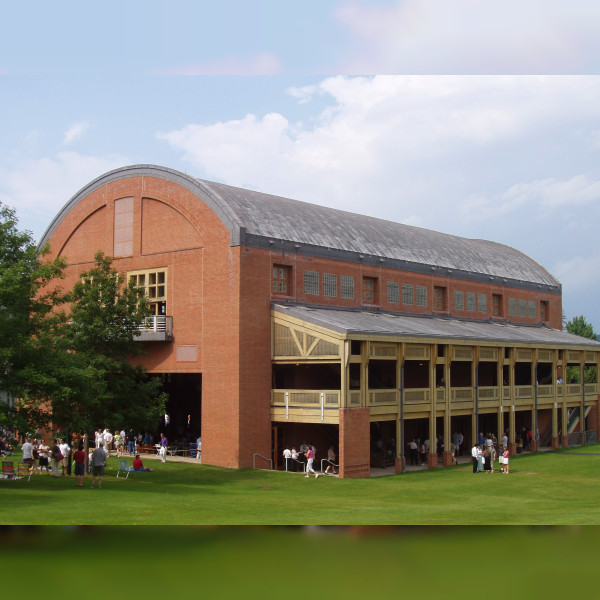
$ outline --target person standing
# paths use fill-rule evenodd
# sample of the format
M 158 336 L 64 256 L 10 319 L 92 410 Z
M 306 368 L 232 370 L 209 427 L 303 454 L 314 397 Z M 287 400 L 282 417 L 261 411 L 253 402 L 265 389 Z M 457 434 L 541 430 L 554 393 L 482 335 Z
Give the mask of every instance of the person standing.
M 77 481 L 76 486 L 83 487 L 83 478 L 85 474 L 85 457 L 84 446 L 82 441 L 80 441 L 77 449 L 74 454 L 75 468 L 75 473 L 76 483 Z
M 116 430 L 114 436 L 114 443 L 116 450 L 116 455 L 117 457 L 121 455 L 121 450 L 123 443 L 123 441 L 121 435 L 118 430 Z
M 202 443 L 201 436 L 198 436 L 197 440 L 196 441 L 197 447 L 196 454 L 196 458 L 199 460 L 201 460 L 201 451 Z
M 130 455 L 134 455 L 135 453 L 135 435 L 131 427 L 129 431 L 127 434 L 128 447 L 128 451 Z
M 160 452 L 161 460 L 164 464 L 166 461 L 168 443 L 168 440 L 165 435 L 161 432 L 160 448 Z
M 325 472 L 327 474 L 329 473 L 331 468 L 331 470 L 332 474 L 336 474 L 335 469 L 335 461 L 336 457 L 335 450 L 333 446 L 330 446 L 328 450 L 328 454 L 327 459 L 329 464 L 328 465 Z
M 21 448 L 23 456 L 22 457 L 22 462 L 26 463 L 29 465 L 33 465 L 33 452 L 34 448 L 29 438 L 26 438 L 26 440 L 23 444 Z
M 58 444 L 58 440 L 54 439 L 52 443 L 51 452 L 51 464 L 54 477 L 60 477 L 59 468 L 61 464 L 63 457 Z
M 103 435 L 104 447 L 108 457 L 109 456 L 110 456 L 112 441 L 113 443 L 113 436 L 111 432 L 107 429 L 103 430 Z
M 479 445 L 475 444 L 472 449 L 471 454 L 472 452 L 472 461 L 473 473 L 477 473 L 478 463 L 478 446 Z
M 417 465 L 418 448 L 417 444 L 416 439 L 412 439 L 409 443 L 409 447 L 410 455 L 411 465 Z
M 293 446 L 292 445 L 291 452 L 291 458 L 292 470 L 293 472 L 297 472 L 299 459 L 299 455 L 295 447 Z
M 50 474 L 49 459 L 49 451 L 50 449 L 41 439 L 38 447 L 39 463 L 40 473 L 45 470 L 48 476 Z
M 285 448 L 283 452 L 284 464 L 284 469 L 286 472 L 291 471 L 291 458 L 292 454 L 290 449 L 289 448 Z
M 503 454 L 504 462 L 504 473 L 509 473 L 509 454 L 508 447 L 505 447 Z
M 98 488 L 101 488 L 102 482 L 103 477 L 105 473 L 105 468 L 107 456 L 103 446 L 104 446 L 104 442 L 99 442 L 99 447 L 95 449 L 92 453 L 92 481 L 91 488 L 94 488 L 96 477 L 98 478 Z
M 62 457 L 61 463 L 62 475 L 66 475 L 68 472 L 68 467 L 71 449 L 64 439 L 60 440 L 59 448 L 63 458 Z

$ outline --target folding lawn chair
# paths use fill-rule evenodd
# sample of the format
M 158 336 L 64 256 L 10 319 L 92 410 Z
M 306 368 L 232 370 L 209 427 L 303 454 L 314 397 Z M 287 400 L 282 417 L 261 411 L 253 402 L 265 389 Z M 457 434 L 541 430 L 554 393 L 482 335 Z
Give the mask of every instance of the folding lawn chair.
M 2 462 L 2 478 L 10 479 L 14 479 L 16 477 L 16 473 L 14 469 L 14 463 L 10 461 L 6 461 Z
M 121 472 L 126 473 L 125 478 L 128 478 L 130 471 L 131 473 L 127 460 L 121 459 L 120 458 L 117 473 L 117 478 Z
M 17 474 L 19 478 L 23 477 L 24 478 L 26 477 L 29 482 L 33 472 L 34 466 L 27 463 L 20 462 L 17 466 Z

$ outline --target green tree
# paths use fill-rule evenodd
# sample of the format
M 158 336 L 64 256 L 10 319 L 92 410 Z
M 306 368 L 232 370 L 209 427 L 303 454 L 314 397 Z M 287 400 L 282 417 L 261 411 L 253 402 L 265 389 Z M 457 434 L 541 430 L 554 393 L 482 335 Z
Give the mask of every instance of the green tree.
M 594 331 L 592 324 L 587 322 L 584 316 L 576 316 L 571 320 L 566 323 L 566 330 L 570 333 L 583 337 L 590 339 L 596 339 L 596 334 Z
M 58 364 L 59 356 L 54 353 L 53 332 L 58 331 L 66 319 L 59 307 L 64 304 L 65 298 L 56 282 L 61 278 L 65 264 L 61 259 L 47 260 L 48 249 L 38 250 L 29 232 L 19 230 L 15 211 L 0 204 L 0 332 L 0 389 L 16 400 L 14 406 L 0 401 L 0 425 L 27 431 L 41 426 L 48 422 L 49 414 L 43 405 L 46 399 L 55 394 L 62 385 L 56 375 L 62 370 Z
M 162 382 L 157 378 L 149 378 L 142 366 L 134 364 L 135 358 L 142 353 L 142 345 L 135 340 L 141 322 L 149 313 L 148 303 L 142 290 L 131 284 L 124 286 L 124 278 L 112 267 L 112 259 L 99 252 L 95 256 L 95 266 L 83 274 L 74 287 L 69 297 L 71 304 L 68 327 L 63 328 L 61 342 L 63 350 L 71 355 L 71 393 L 53 399 L 53 418 L 55 423 L 75 430 L 91 432 L 94 428 L 150 427 L 155 425 L 163 413 L 167 396 L 160 392 Z
M 577 316 L 566 323 L 566 330 L 570 333 L 586 338 L 596 340 L 597 336 L 592 325 L 586 321 L 585 316 Z M 595 366 L 585 367 L 584 374 L 584 383 L 597 383 L 597 370 Z M 567 367 L 567 381 L 575 380 L 580 381 L 579 367 Z
M 112 266 L 111 259 L 98 252 L 96 263 L 67 294 L 58 286 L 65 267 L 63 259 L 47 259 L 48 249 L 37 249 L 29 232 L 19 230 L 14 210 L 0 204 L 0 390 L 15 398 L 14 405 L 0 401 L 0 426 L 29 433 L 47 425 L 84 432 L 97 427 L 144 427 L 154 425 L 164 412 L 166 396 L 160 392 L 161 381 L 157 378 L 149 378 L 142 367 L 133 365 L 143 346 L 135 341 L 140 321 L 149 313 L 143 293 L 131 286 L 123 287 L 123 279 Z

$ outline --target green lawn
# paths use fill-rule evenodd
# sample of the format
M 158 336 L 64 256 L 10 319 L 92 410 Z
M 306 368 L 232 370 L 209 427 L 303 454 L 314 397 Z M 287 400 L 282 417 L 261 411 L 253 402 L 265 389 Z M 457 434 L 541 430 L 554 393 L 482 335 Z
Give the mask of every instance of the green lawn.
M 29 482 L 0 480 L 0 525 L 8 524 L 207 525 L 473 525 L 528 524 L 545 525 L 600 524 L 600 445 L 589 445 L 564 452 L 553 452 L 511 457 L 511 474 L 472 474 L 470 465 L 363 480 L 345 480 L 325 477 L 305 479 L 301 474 L 248 470 L 232 470 L 200 465 L 146 460 L 146 465 L 156 469 L 153 473 L 132 473 L 128 479 L 116 478 L 117 458 L 111 457 L 102 489 L 90 489 L 91 477 L 86 476 L 84 489 L 76 487 L 74 477 L 54 478 L 35 474 Z

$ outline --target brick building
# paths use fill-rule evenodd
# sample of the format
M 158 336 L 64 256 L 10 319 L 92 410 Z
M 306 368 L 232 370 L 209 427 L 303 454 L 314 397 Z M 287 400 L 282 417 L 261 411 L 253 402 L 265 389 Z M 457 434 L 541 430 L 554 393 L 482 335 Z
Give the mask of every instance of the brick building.
M 68 261 L 67 287 L 91 266 L 97 249 L 113 257 L 116 268 L 145 289 L 156 315 L 142 326 L 139 339 L 147 353 L 140 359 L 151 374 L 161 374 L 170 397 L 172 437 L 202 431 L 204 463 L 239 468 L 264 465 L 269 457 L 280 466 L 282 448 L 307 441 L 317 446 L 319 460 L 331 444 L 338 448 L 341 477 L 367 477 L 371 468 L 395 462 L 399 471 L 409 438 L 436 439 L 441 436 L 448 451 L 453 432 L 461 431 L 467 447 L 480 431 L 507 432 L 514 453 L 522 426 L 540 430 L 539 443 L 556 447 L 595 438 L 599 420 L 597 383 L 585 383 L 585 372 L 598 366 L 600 343 L 561 332 L 561 285 L 540 265 L 515 249 L 492 242 L 462 238 L 202 180 L 163 167 L 140 165 L 114 170 L 89 183 L 70 200 L 51 223 L 41 242 Z M 428 458 L 430 466 L 438 462 L 434 442 Z M 561 382 L 569 366 L 575 380 Z M 443 465 L 450 462 L 449 452 L 442 453 Z

